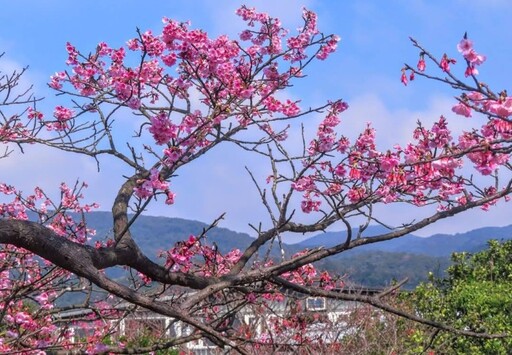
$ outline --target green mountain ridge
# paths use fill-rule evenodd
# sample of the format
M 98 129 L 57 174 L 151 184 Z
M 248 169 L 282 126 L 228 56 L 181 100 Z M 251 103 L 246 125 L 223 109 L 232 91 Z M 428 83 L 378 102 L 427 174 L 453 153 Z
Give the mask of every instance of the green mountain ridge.
M 504 227 L 488 227 L 454 235 L 438 234 L 428 237 L 419 237 L 412 235 L 381 243 L 372 244 L 331 257 L 316 263 L 317 268 L 345 276 L 352 282 L 368 286 L 386 286 L 393 280 L 400 280 L 406 277 L 411 281 L 406 285 L 410 288 L 425 280 L 430 270 L 440 276 L 450 263 L 449 256 L 454 252 L 466 251 L 475 252 L 484 249 L 489 239 L 512 239 L 512 225 Z M 185 240 L 191 235 L 199 235 L 209 227 L 206 223 L 184 219 L 141 215 L 132 226 L 131 230 L 134 238 L 145 253 L 155 259 L 161 251 L 171 249 L 177 242 Z M 216 227 L 208 231 L 206 242 L 215 244 L 222 254 L 236 248 L 243 250 L 255 240 L 250 235 L 233 231 L 226 228 Z M 284 244 L 285 253 L 289 256 L 301 250 L 321 246 L 331 246 L 344 240 L 344 232 L 328 232 L 317 235 L 295 244 Z M 103 240 L 112 235 L 112 217 L 110 212 L 91 212 L 86 217 L 89 227 L 96 229 L 96 235 L 92 241 Z M 371 226 L 362 235 L 367 236 L 374 236 L 387 232 L 383 227 Z M 269 254 L 276 259 L 280 256 L 280 251 L 275 244 Z M 260 253 L 267 253 L 267 248 Z
M 366 245 L 357 249 L 358 252 L 367 251 L 402 252 L 441 257 L 440 256 L 448 257 L 454 252 L 476 252 L 485 248 L 488 240 L 492 239 L 503 240 L 507 240 L 512 239 L 512 225 L 503 227 L 488 227 L 480 228 L 463 233 L 451 234 L 437 234 L 427 237 L 420 237 L 410 234 L 400 238 L 380 243 Z M 317 235 L 295 245 L 303 248 L 307 247 L 310 248 L 320 246 L 332 246 L 339 243 L 345 239 L 345 232 L 340 232 L 328 232 Z M 368 237 L 376 236 L 390 231 L 380 226 L 371 226 L 364 231 L 363 236 Z

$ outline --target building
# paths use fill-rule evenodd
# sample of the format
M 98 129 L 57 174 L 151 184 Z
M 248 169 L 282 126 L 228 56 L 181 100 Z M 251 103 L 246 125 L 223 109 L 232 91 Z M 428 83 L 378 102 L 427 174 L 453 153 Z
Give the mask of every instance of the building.
M 323 297 L 309 297 L 296 293 L 288 295 L 283 301 L 269 301 L 263 304 L 248 305 L 237 312 L 232 320 L 231 327 L 245 333 L 248 338 L 273 345 L 278 344 L 284 352 L 288 349 L 298 346 L 306 340 L 320 344 L 332 344 L 338 342 L 345 336 L 354 331 L 350 318 L 358 308 L 365 306 L 357 302 L 328 299 Z M 76 341 L 93 332 L 95 327 L 105 327 L 111 329 L 112 338 L 122 342 L 129 342 L 135 340 L 153 341 L 177 338 L 193 334 L 194 328 L 187 324 L 172 318 L 157 314 L 151 311 L 125 303 L 120 303 L 110 315 L 102 317 L 90 310 L 76 310 L 60 313 L 56 318 L 56 322 L 72 330 Z M 206 338 L 202 338 L 187 343 L 180 348 L 195 355 L 225 353 L 222 349 Z M 337 291 L 342 293 L 372 295 L 382 291 L 381 289 L 346 288 Z M 172 300 L 172 295 L 160 298 L 163 302 Z

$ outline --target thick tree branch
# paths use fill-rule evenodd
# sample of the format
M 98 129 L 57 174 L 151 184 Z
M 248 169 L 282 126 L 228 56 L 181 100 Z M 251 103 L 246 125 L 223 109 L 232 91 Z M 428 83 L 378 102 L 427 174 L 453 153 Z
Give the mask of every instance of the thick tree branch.
M 9 220 L 1 219 L 0 224 L 0 243 L 13 245 L 28 250 L 65 269 L 83 277 L 88 273 L 115 266 L 129 266 L 154 279 L 165 284 L 185 286 L 196 289 L 205 287 L 216 282 L 215 278 L 205 278 L 179 272 L 171 272 L 147 258 L 136 246 L 130 247 L 110 247 L 97 249 L 87 245 L 80 244 L 58 235 L 51 230 L 35 222 L 18 220 Z

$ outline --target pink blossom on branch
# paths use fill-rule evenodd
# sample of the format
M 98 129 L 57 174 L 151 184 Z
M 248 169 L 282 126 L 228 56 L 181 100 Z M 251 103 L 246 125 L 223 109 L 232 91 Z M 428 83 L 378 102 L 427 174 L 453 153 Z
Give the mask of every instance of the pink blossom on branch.
M 457 45 L 457 50 L 464 55 L 473 49 L 473 41 L 469 39 L 465 38 L 463 38 Z
M 486 56 L 478 54 L 473 48 L 473 41 L 470 40 L 466 38 L 465 38 L 461 40 L 457 46 L 458 51 L 459 51 L 470 64 L 475 65 L 480 65 L 486 60 Z
M 494 101 L 488 101 L 484 104 L 486 108 L 489 112 L 493 113 L 503 118 L 507 118 L 512 115 L 512 97 L 507 97 Z
M 445 72 L 450 72 L 450 64 L 455 64 L 456 62 L 456 60 L 447 56 L 447 54 L 444 54 L 441 60 L 439 65 L 441 69 Z
M 161 145 L 167 143 L 172 139 L 177 138 L 177 127 L 172 122 L 169 118 L 167 113 L 162 112 L 157 115 L 151 118 L 151 125 L 148 132 L 152 133 L 154 139 L 156 143 Z
M 162 32 L 141 31 L 123 47 L 115 49 L 102 41 L 92 53 L 84 55 L 71 44 L 67 45 L 69 71 L 56 74 L 49 84 L 60 93 L 73 94 L 74 110 L 58 105 L 54 111 L 56 140 L 47 140 L 49 145 L 94 156 L 108 154 L 121 159 L 135 172 L 126 180 L 114 203 L 113 238 L 88 244 L 91 233 L 83 219 L 76 220 L 68 210 L 82 216 L 97 205 L 83 205 L 81 186 L 60 185 L 60 198 L 52 202 L 40 188 L 26 196 L 7 184 L 0 184 L 0 192 L 8 202 L 0 204 L 1 222 L 26 219 L 32 211 L 53 231 L 45 242 L 57 239 L 62 250 L 73 249 L 80 258 L 76 273 L 82 277 L 73 285 L 83 287 L 84 278 L 133 304 L 173 318 L 198 328 L 191 336 L 206 334 L 217 343 L 239 350 L 248 345 L 237 324 L 224 314 L 226 307 L 234 312 L 247 306 L 263 308 L 284 300 L 288 283 L 313 290 L 333 290 L 344 286 L 332 275 L 319 271 L 311 264 L 328 249 L 306 250 L 290 257 L 283 251 L 280 259 L 267 258 L 262 251 L 284 232 L 320 231 L 336 222 L 352 223 L 352 216 L 373 218 L 374 205 L 400 203 L 414 206 L 437 205 L 439 211 L 452 213 L 479 203 L 486 210 L 509 191 L 504 187 L 478 186 L 462 168 L 469 163 L 483 179 L 497 175 L 500 169 L 509 168 L 511 128 L 509 120 L 511 101 L 505 92 L 495 95 L 479 86 L 473 88 L 454 80 L 449 66 L 456 62 L 445 54 L 439 64 L 446 77 L 437 79 L 465 92 L 453 112 L 467 116 L 482 111 L 488 119 L 480 128 L 460 134 L 451 130 L 448 119 L 442 116 L 429 127 L 418 123 L 407 145 L 382 149 L 378 144 L 376 131 L 369 123 L 354 141 L 342 136 L 345 110 L 349 107 L 344 101 L 330 101 L 320 108 L 300 109 L 297 100 L 285 100 L 281 92 L 304 76 L 310 60 L 323 59 L 336 49 L 337 37 L 320 34 L 315 13 L 303 10 L 304 25 L 292 34 L 283 29 L 279 20 L 244 6 L 236 12 L 248 25 L 237 42 L 224 35 L 212 39 L 205 31 L 190 28 L 190 24 L 164 19 Z M 174 204 L 175 194 L 170 190 L 171 182 L 180 167 L 207 154 L 210 149 L 227 140 L 269 159 L 272 167 L 267 189 L 259 191 L 273 223 L 267 231 L 255 228 L 257 239 L 246 249 L 225 250 L 208 241 L 209 229 L 163 249 L 159 264 L 145 257 L 130 234 L 129 208 L 138 213 L 161 195 L 167 204 Z M 92 352 L 133 352 L 132 344 L 105 345 L 112 331 L 110 318 L 130 320 L 114 306 L 112 293 L 105 300 L 88 303 L 87 323 L 78 325 L 88 332 L 83 342 L 71 345 L 68 329 L 56 332 L 50 312 L 62 286 L 75 279 L 70 273 L 9 244 L 0 253 L 7 272 L 0 270 L 0 306 L 6 310 L 4 319 L 5 337 L 0 343 L 0 351 L 32 350 L 58 341 L 62 349 Z M 116 111 L 133 113 L 142 120 L 137 133 L 144 148 L 139 152 L 130 140 L 128 156 L 117 148 L 107 107 Z M 296 156 L 294 141 L 288 142 L 288 127 L 277 132 L 279 120 L 291 124 L 311 112 L 319 122 L 315 132 L 305 132 Z M 291 337 L 295 341 L 312 342 L 305 334 L 309 322 L 295 314 L 271 322 L 272 329 L 286 335 L 291 328 L 295 331 Z M 403 83 L 425 75 L 427 52 L 421 48 L 417 70 L 406 65 L 401 78 Z M 470 76 L 486 58 L 474 52 L 471 42 L 460 42 L 460 50 L 471 66 Z M 104 268 L 128 268 L 131 276 L 129 287 L 109 277 Z M 49 124 L 33 107 L 25 117 L 37 130 Z M 298 223 L 291 203 L 299 194 L 301 210 L 315 223 Z M 343 241 L 327 253 L 360 245 L 366 238 Z M 19 131 L 3 128 L 2 140 L 17 142 Z M 65 268 L 75 264 L 69 259 L 47 257 Z M 241 133 L 255 128 L 258 138 L 248 142 Z M 11 301 L 12 290 L 26 292 Z M 11 270 L 24 275 L 17 280 L 10 275 Z M 90 114 L 99 117 L 88 126 Z M 139 57 L 132 67 L 131 54 Z M 303 312 L 297 302 L 294 311 Z M 432 219 L 443 217 L 434 213 Z
M 321 60 L 325 60 L 328 56 L 336 50 L 338 42 L 341 41 L 339 37 L 334 35 L 331 38 L 328 42 L 320 47 L 320 51 L 315 57 Z
M 458 51 L 463 55 L 468 65 L 465 74 L 466 77 L 474 75 L 478 75 L 478 71 L 475 66 L 481 65 L 486 59 L 486 56 L 477 53 L 473 48 L 473 42 L 465 37 L 461 40 L 457 46 Z
M 417 66 L 418 71 L 423 72 L 425 71 L 426 67 L 426 63 L 423 55 L 421 55 L 419 60 Z
M 138 185 L 134 190 L 135 195 L 141 199 L 147 199 L 151 197 L 156 193 L 163 192 L 167 195 L 166 204 L 173 204 L 174 200 L 175 194 L 169 191 L 169 183 L 162 179 L 160 175 L 160 171 L 155 168 L 150 170 L 148 179 L 141 179 L 137 181 Z
M 462 102 L 459 102 L 458 104 L 452 107 L 452 111 L 459 115 L 461 115 L 467 117 L 471 117 L 471 108 L 466 104 Z
M 68 126 L 67 121 L 68 121 L 72 118 L 74 113 L 71 109 L 61 106 L 57 106 L 54 111 L 53 116 L 58 120 L 52 124 L 51 123 L 48 127 L 52 129 L 61 130 L 66 129 Z
M 406 86 L 408 82 L 408 80 L 406 72 L 404 69 L 402 69 L 401 80 L 402 83 Z

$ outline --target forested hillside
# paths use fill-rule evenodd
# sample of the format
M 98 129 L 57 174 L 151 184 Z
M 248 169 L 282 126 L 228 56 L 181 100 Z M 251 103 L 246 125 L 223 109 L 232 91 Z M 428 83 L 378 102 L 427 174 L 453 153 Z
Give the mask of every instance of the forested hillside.
M 451 253 L 464 251 L 475 252 L 485 249 L 488 239 L 512 239 L 512 225 L 505 227 L 488 227 L 454 235 L 437 234 L 426 238 L 411 235 L 395 240 L 368 245 L 324 260 L 317 263 L 318 269 L 326 269 L 344 277 L 349 281 L 374 287 L 387 285 L 395 280 L 410 279 L 404 288 L 413 288 L 420 282 L 426 280 L 428 271 L 433 271 L 441 277 L 449 265 Z M 207 223 L 177 218 L 142 216 L 135 223 L 132 229 L 134 237 L 145 252 L 155 258 L 165 247 L 186 239 L 191 235 L 199 235 L 208 228 Z M 225 228 L 216 227 L 205 233 L 208 242 L 216 245 L 222 253 L 247 245 L 254 239 L 247 234 L 235 232 Z M 329 232 L 314 236 L 300 243 L 294 244 L 284 244 L 285 253 L 291 255 L 306 248 L 335 245 L 344 236 L 343 232 Z M 109 212 L 92 212 L 87 217 L 90 226 L 98 231 L 94 240 L 102 240 L 110 235 L 112 218 Z M 385 228 L 372 226 L 365 231 L 364 236 L 370 236 L 385 232 Z M 281 255 L 276 242 L 270 252 L 275 259 Z

